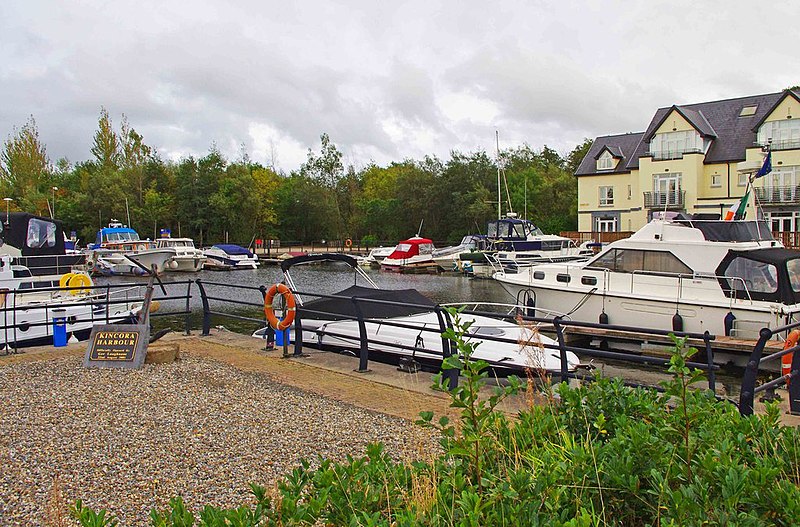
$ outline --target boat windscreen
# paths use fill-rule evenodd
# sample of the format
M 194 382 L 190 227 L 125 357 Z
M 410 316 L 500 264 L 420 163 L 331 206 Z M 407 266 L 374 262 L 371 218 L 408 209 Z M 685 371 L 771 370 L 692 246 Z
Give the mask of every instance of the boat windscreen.
M 436 304 L 432 301 L 414 289 L 394 290 L 387 290 L 370 288 L 354 285 L 334 295 L 338 298 L 320 298 L 306 302 L 303 306 L 297 308 L 302 318 L 322 320 L 332 320 L 357 319 L 357 314 L 351 297 L 365 300 L 358 303 L 361 312 L 364 317 L 377 319 L 407 316 L 432 311 Z M 369 302 L 369 300 L 391 301 L 392 304 Z

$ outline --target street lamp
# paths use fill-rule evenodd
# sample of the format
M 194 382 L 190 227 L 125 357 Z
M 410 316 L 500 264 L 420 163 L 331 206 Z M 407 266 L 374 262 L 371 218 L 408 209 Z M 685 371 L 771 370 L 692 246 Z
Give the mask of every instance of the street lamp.
M 53 185 L 52 190 L 52 218 L 55 219 L 55 192 L 58 191 L 58 187 Z
M 8 225 L 10 224 L 9 217 L 9 205 L 12 200 L 13 202 L 13 198 L 6 197 L 4 198 L 3 198 L 6 203 L 7 215 L 6 221 L 6 225 Z

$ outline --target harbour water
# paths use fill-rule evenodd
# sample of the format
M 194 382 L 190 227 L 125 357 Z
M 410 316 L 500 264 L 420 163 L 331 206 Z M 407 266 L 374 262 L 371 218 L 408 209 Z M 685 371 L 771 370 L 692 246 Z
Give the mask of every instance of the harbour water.
M 515 301 L 496 281 L 487 279 L 475 279 L 453 273 L 431 274 L 399 274 L 382 272 L 376 269 L 364 268 L 365 273 L 381 288 L 392 289 L 413 288 L 439 304 L 475 302 L 511 304 Z M 161 277 L 163 282 L 200 279 L 205 282 L 208 293 L 213 296 L 231 297 L 231 288 L 217 288 L 213 283 L 232 284 L 251 287 L 268 286 L 281 281 L 283 277 L 279 266 L 267 265 L 254 270 L 224 272 L 204 271 L 197 273 L 167 273 Z M 296 266 L 291 272 L 299 293 L 334 294 L 354 284 L 356 274 L 342 263 L 324 263 L 323 264 Z M 604 360 L 593 359 L 591 364 L 607 376 L 619 376 L 628 381 L 652 385 L 667 378 L 662 369 Z M 724 370 L 717 373 L 717 382 L 723 386 L 728 397 L 738 395 L 742 372 L 738 370 Z M 243 306 L 215 301 L 213 310 L 259 318 L 263 317 L 263 312 L 257 307 L 248 308 Z M 229 330 L 248 334 L 259 326 L 255 323 L 226 318 L 213 321 L 215 325 L 220 325 Z M 198 290 L 194 288 L 191 303 L 193 327 L 200 328 L 202 307 Z M 236 300 L 260 303 L 260 293 L 256 291 L 239 290 Z M 171 327 L 176 330 L 182 330 L 182 321 L 153 319 L 155 328 Z M 117 283 L 146 282 L 145 278 L 115 277 L 104 280 Z M 186 306 L 165 303 L 165 309 L 181 309 Z M 366 285 L 360 278 L 358 285 Z

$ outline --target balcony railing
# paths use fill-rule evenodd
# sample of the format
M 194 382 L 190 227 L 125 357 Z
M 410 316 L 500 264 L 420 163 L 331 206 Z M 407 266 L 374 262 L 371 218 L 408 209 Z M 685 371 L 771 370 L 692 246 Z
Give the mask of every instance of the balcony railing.
M 645 208 L 655 208 L 680 209 L 684 208 L 685 196 L 685 191 L 681 190 L 675 190 L 677 191 L 661 192 L 644 192 L 644 203 Z
M 687 148 L 680 150 L 675 150 L 659 151 L 655 152 L 651 151 L 645 153 L 645 155 L 653 158 L 653 160 L 663 160 L 680 159 L 686 154 L 693 154 L 697 153 L 702 154 L 703 150 L 700 148 Z
M 800 203 L 800 186 L 768 186 L 764 187 L 755 187 L 755 194 L 759 202 L 764 205 L 796 204 Z
M 770 149 L 774 151 L 783 150 L 800 149 L 800 139 L 787 139 L 789 140 L 771 141 L 769 144 Z M 763 147 L 769 146 L 765 143 L 756 142 L 757 146 Z

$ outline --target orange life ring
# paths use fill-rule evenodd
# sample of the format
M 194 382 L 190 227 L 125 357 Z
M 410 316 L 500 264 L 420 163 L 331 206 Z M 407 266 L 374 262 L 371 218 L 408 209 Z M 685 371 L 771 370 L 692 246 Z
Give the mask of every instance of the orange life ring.
M 266 294 L 264 301 L 264 311 L 268 322 L 273 329 L 280 331 L 288 329 L 291 325 L 295 317 L 296 306 L 295 299 L 291 291 L 285 284 L 280 283 L 272 285 Z M 276 316 L 272 307 L 272 304 L 276 294 L 280 294 L 284 299 L 286 303 L 286 311 L 283 319 L 279 321 Z
M 348 239 L 346 239 L 344 243 L 345 243 L 345 247 L 349 248 L 352 247 L 352 241 L 349 237 Z
M 800 339 L 800 329 L 795 329 L 790 332 L 785 341 L 783 350 L 786 350 L 795 347 Z M 793 353 L 783 355 L 781 358 L 782 375 L 787 375 L 791 372 L 791 368 L 793 357 Z M 787 387 L 789 383 L 787 379 Z

